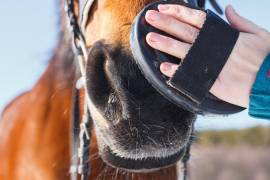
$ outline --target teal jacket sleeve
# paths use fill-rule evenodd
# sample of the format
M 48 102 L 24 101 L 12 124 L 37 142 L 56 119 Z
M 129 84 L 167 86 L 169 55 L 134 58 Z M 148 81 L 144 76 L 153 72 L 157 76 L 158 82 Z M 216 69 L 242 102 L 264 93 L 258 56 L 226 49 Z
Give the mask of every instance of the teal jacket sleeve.
M 258 73 L 257 74 L 256 79 L 253 85 L 250 96 L 249 113 L 250 116 L 258 118 L 266 119 L 270 120 L 270 54 L 269 54 L 264 61 Z

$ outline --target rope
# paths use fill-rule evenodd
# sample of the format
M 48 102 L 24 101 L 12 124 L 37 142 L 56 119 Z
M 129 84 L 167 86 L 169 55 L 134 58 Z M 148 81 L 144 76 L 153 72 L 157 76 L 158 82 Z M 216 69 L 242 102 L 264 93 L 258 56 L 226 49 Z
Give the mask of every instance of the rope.
M 79 134 L 80 141 L 80 145 L 78 149 L 78 156 L 80 160 L 80 162 L 78 168 L 78 173 L 81 174 L 81 180 L 83 180 L 87 178 L 90 174 L 90 162 L 89 164 L 90 152 L 91 134 L 92 124 L 92 120 L 91 120 L 88 108 L 87 101 L 87 96 L 84 97 L 86 97 L 85 99 L 84 112 L 83 119 L 80 125 L 80 136 Z
M 72 105 L 72 110 L 71 115 L 72 113 L 71 120 L 71 138 L 70 155 L 71 159 L 70 160 L 70 164 L 71 162 L 69 173 L 70 171 L 71 176 L 71 180 L 77 180 L 77 176 L 78 172 L 77 170 L 78 168 L 78 164 L 79 160 L 78 159 L 77 148 L 79 144 L 78 138 L 79 136 L 80 110 L 79 106 L 80 104 L 79 94 L 79 90 L 76 88 L 73 89 L 72 100 L 73 104 Z
M 90 157 L 91 132 L 92 126 L 92 120 L 88 109 L 87 100 L 85 100 L 84 109 L 84 113 L 83 118 L 81 124 L 80 121 L 80 104 L 79 89 L 75 88 L 73 95 L 72 119 L 71 124 L 71 155 L 70 153 L 71 159 L 71 164 L 70 168 L 71 180 L 77 180 L 78 178 L 78 174 L 82 175 L 81 176 L 80 180 L 86 180 L 89 175 L 91 174 L 90 169 L 91 169 L 89 161 Z M 87 98 L 87 96 L 84 97 Z
M 190 145 L 189 143 L 186 149 L 186 151 L 182 159 L 183 167 L 183 180 L 187 180 L 188 178 L 188 174 L 189 176 L 188 171 L 188 162 L 190 158 L 191 154 L 190 156 L 191 143 Z

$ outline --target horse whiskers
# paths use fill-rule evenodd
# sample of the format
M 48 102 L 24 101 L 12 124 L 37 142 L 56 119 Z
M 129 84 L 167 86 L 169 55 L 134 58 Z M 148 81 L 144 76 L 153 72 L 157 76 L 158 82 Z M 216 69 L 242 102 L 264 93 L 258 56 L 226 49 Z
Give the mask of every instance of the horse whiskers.
M 149 126 L 161 129 L 166 130 L 166 128 L 160 125 L 156 124 L 153 124 L 149 125 Z
M 193 134 L 189 136 L 191 137 L 191 138 L 196 140 L 199 139 L 205 139 L 195 134 Z
M 172 137 L 170 137 L 170 133 L 167 134 L 167 139 L 169 143 L 169 144 L 173 144 L 173 142 L 171 140 Z
M 148 139 L 152 142 L 157 146 L 158 146 L 158 144 L 154 139 L 149 136 L 146 136 L 147 138 Z
M 150 127 L 148 126 L 143 122 L 142 121 L 142 126 L 143 126 L 148 130 L 150 130 Z
M 173 129 L 177 136 L 180 136 L 181 135 L 178 130 L 174 127 L 173 128 Z
M 137 160 L 138 154 L 138 150 L 137 152 L 138 148 L 138 142 L 136 142 L 135 157 Z
M 90 155 L 90 159 L 95 159 L 99 157 L 99 154 L 98 153 L 94 153 Z
M 107 165 L 104 169 L 104 172 L 105 176 L 108 175 L 106 176 L 110 175 L 108 172 L 108 167 Z
M 138 110 L 139 121 L 141 121 L 141 105 L 139 103 L 139 107 L 135 109 Z
M 118 167 L 117 169 L 116 167 L 115 174 L 114 178 L 117 179 L 119 171 Z
M 105 165 L 105 167 L 100 171 L 99 172 L 98 177 L 97 175 L 97 179 L 100 179 L 102 176 L 102 174 L 104 179 L 104 174 L 102 173 L 106 170 L 104 169 L 108 167 Z

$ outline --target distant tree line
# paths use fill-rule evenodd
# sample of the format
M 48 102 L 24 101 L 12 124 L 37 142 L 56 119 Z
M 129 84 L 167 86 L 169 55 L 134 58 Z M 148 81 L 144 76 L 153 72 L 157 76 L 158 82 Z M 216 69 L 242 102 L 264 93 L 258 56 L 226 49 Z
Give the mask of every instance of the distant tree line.
M 232 146 L 241 145 L 260 146 L 264 146 L 270 147 L 270 127 L 264 127 L 258 126 L 253 128 L 240 130 L 234 130 L 214 131 L 208 131 L 198 132 L 196 141 L 198 144 L 205 145 L 227 145 Z

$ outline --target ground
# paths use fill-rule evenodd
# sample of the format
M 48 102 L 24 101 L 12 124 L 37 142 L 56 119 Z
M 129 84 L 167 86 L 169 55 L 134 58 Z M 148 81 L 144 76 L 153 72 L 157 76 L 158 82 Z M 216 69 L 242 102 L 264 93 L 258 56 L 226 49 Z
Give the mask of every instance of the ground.
M 214 146 L 198 145 L 194 145 L 193 147 L 191 159 L 189 166 L 190 178 L 192 180 L 270 180 L 270 147 L 258 147 L 246 145 L 229 146 L 221 145 Z

